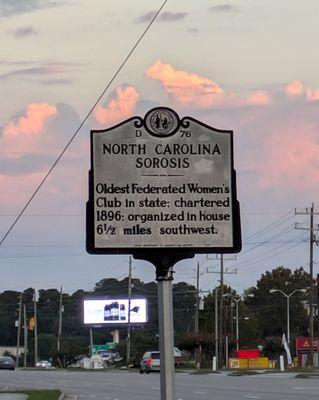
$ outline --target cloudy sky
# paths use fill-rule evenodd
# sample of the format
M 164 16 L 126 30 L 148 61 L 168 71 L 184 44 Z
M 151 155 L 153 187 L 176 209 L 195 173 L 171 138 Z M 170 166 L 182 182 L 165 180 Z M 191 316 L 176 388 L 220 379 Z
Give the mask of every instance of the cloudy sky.
M 58 165 L 0 249 L 1 291 L 8 289 L 63 287 L 70 292 L 79 288 L 89 289 L 99 280 L 105 277 L 124 278 L 128 270 L 128 256 L 88 256 L 85 251 L 85 204 L 87 197 L 87 174 L 89 167 L 89 131 L 111 126 L 133 115 L 141 115 L 154 106 L 164 105 L 175 109 L 181 116 L 190 115 L 216 128 L 234 130 L 235 162 L 238 179 L 238 195 L 242 212 L 243 250 L 236 259 L 225 262 L 230 273 L 237 267 L 237 274 L 226 275 L 226 282 L 240 292 L 254 284 L 262 272 L 280 266 L 309 268 L 308 232 L 294 229 L 295 222 L 309 224 L 309 215 L 294 215 L 295 208 L 303 210 L 319 203 L 319 56 L 317 49 L 319 4 L 317 0 L 250 0 L 218 1 L 168 0 L 160 15 L 98 105 Z M 122 62 L 163 2 L 142 0 L 127 1 L 109 0 L 0 0 L 0 83 L 2 98 L 0 111 L 0 233 L 2 237 Z M 203 256 L 176 264 L 175 279 L 195 283 L 195 268 L 198 261 L 201 266 L 201 288 L 208 291 L 217 284 L 218 274 L 208 274 L 205 270 L 218 271 L 218 263 L 211 254 L 209 261 Z M 154 268 L 146 262 L 133 261 L 133 276 L 148 282 L 155 278 Z M 315 264 L 315 273 L 319 272 L 319 267 Z M 315 248 L 315 261 L 319 249 Z

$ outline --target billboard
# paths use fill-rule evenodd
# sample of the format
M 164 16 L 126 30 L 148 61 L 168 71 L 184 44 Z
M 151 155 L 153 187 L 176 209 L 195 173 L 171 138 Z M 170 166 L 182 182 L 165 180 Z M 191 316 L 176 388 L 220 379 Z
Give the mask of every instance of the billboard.
M 127 325 L 129 322 L 129 302 L 128 298 L 112 298 L 104 299 L 85 299 L 83 304 L 84 316 L 84 324 L 87 325 L 103 326 L 108 325 Z M 145 298 L 132 298 L 130 301 L 130 324 L 143 324 L 147 322 L 147 302 Z

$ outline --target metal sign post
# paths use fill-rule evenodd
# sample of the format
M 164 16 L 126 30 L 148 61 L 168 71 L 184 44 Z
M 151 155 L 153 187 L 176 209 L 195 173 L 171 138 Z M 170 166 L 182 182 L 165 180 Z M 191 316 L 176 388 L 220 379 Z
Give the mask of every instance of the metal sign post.
M 174 376 L 175 372 L 174 357 L 174 340 L 173 317 L 173 307 L 172 284 L 173 277 L 171 269 L 168 269 L 166 275 L 163 274 L 157 275 L 158 287 L 158 297 L 159 331 L 159 341 L 160 359 L 161 367 L 160 371 L 161 393 L 161 400 L 175 400 L 175 383 Z
M 174 400 L 174 354 L 171 268 L 180 260 L 193 257 L 197 253 L 233 253 L 241 251 L 240 213 L 236 190 L 236 175 L 233 163 L 233 140 L 232 131 L 218 130 L 190 117 L 180 118 L 175 111 L 165 107 L 158 107 L 149 111 L 144 118 L 134 117 L 109 129 L 91 131 L 91 169 L 89 173 L 89 199 L 87 203 L 87 252 L 94 254 L 132 254 L 135 259 L 147 260 L 156 267 L 156 277 L 158 284 L 161 373 L 161 400 Z

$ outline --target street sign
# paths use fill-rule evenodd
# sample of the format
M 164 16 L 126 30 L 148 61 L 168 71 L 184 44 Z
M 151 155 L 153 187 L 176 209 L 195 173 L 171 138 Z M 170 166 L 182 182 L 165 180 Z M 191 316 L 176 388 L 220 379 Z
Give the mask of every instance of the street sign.
M 89 176 L 89 200 L 87 204 L 87 251 L 94 254 L 132 254 L 136 257 L 154 261 L 154 254 L 164 254 L 174 261 L 193 256 L 197 253 L 232 253 L 240 251 L 241 245 L 239 206 L 236 193 L 236 181 L 233 163 L 233 132 L 213 128 L 190 117 L 179 118 L 176 112 L 163 106 L 149 111 L 144 118 L 134 117 L 109 129 L 91 131 L 91 170 Z
M 99 352 L 103 352 L 116 349 L 115 348 L 115 343 L 113 342 L 108 342 L 104 345 L 95 345 L 91 346 L 91 349 L 92 355 L 98 354 Z

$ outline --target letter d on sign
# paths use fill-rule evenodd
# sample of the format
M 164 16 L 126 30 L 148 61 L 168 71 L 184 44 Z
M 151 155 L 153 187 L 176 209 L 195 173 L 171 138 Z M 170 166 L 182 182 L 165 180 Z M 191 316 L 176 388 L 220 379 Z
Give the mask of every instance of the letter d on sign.
M 136 137 L 141 137 L 142 135 L 142 131 L 140 130 L 136 130 Z

